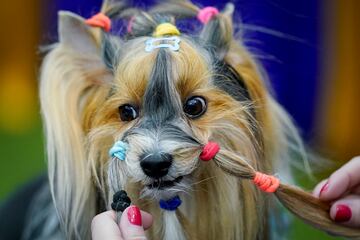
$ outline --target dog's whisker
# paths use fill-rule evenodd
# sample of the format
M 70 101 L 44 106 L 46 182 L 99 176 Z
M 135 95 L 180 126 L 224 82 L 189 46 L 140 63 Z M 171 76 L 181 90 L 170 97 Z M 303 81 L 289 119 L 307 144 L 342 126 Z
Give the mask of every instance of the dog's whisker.
M 208 177 L 199 181 L 192 183 L 191 186 L 194 186 L 207 181 L 217 178 L 217 176 L 210 176 L 212 177 Z

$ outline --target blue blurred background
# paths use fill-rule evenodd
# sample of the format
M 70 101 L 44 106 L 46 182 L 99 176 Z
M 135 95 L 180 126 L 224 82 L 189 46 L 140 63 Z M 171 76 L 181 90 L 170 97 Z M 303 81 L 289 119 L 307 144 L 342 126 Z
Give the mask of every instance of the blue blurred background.
M 277 99 L 292 115 L 308 144 L 317 151 L 337 161 L 341 164 L 360 153 L 360 127 L 359 123 L 360 117 L 359 97 L 360 85 L 358 78 L 360 71 L 356 56 L 360 51 L 358 43 L 360 32 L 357 12 L 360 8 L 360 3 L 356 0 L 294 0 L 290 1 L 274 0 L 237 0 L 235 18 L 240 19 L 245 24 L 239 27 L 244 33 L 245 42 L 267 71 Z M 0 200 L 4 198 L 22 184 L 45 170 L 42 130 L 40 119 L 37 91 L 38 68 L 42 58 L 37 48 L 55 42 L 57 38 L 57 11 L 61 9 L 75 12 L 85 17 L 89 17 L 100 9 L 101 0 L 55 0 L 51 1 L 31 0 L 26 1 L 14 0 L 2 3 L 3 12 L 0 17 L 2 23 L 0 43 L 0 167 Z M 301 239 L 305 236 L 309 239 L 336 239 L 327 236 L 297 222 L 292 231 L 292 239 Z M 195 1 L 202 6 L 214 5 L 220 8 L 224 5 L 214 0 Z M 136 1 L 142 6 L 149 6 L 153 1 Z

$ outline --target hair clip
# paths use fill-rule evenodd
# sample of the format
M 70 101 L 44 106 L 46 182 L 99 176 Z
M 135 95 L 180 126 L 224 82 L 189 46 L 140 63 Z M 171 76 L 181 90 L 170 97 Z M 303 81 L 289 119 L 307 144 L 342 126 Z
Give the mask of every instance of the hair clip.
M 102 13 L 98 13 L 85 21 L 86 24 L 93 27 L 99 27 L 103 29 L 105 30 L 103 31 L 109 32 L 111 28 L 111 20 L 109 17 Z
M 170 23 L 160 23 L 156 28 L 153 34 L 153 37 L 162 37 L 167 35 L 172 36 L 178 36 L 180 35 L 180 31 L 178 30 L 176 26 Z
M 220 146 L 215 142 L 208 142 L 204 147 L 199 158 L 203 161 L 209 161 L 214 158 L 219 151 L 220 150 Z
M 202 9 L 198 12 L 198 13 L 197 17 L 200 22 L 204 24 L 206 24 L 215 16 L 219 14 L 219 10 L 217 8 L 213 7 L 206 7 Z
M 122 212 L 128 207 L 131 205 L 131 200 L 128 196 L 126 192 L 127 191 L 122 190 L 117 192 L 113 195 L 113 201 L 111 205 L 111 207 L 114 211 L 118 212 Z
M 182 202 L 179 196 L 176 196 L 168 200 L 163 200 L 162 198 L 159 202 L 159 204 L 160 208 L 169 211 L 174 211 L 178 209 L 178 208 L 182 203 Z
M 125 142 L 121 141 L 117 141 L 109 151 L 109 155 L 112 157 L 115 157 L 122 161 L 124 161 L 126 157 L 126 153 L 128 146 Z
M 256 172 L 253 180 L 254 184 L 260 188 L 260 190 L 265 191 L 263 192 L 273 193 L 279 188 L 280 184 L 280 180 L 274 176 L 265 174 L 260 172 Z
M 175 36 L 171 37 L 155 38 L 151 38 L 147 40 L 146 39 L 145 46 L 146 44 L 145 51 L 147 52 L 151 52 L 155 49 L 160 48 L 167 48 L 173 51 L 178 51 L 180 48 L 180 43 L 181 41 L 179 37 Z
M 280 184 L 280 180 L 274 176 L 265 174 L 260 172 L 255 172 L 253 179 L 254 184 L 259 187 L 259 189 L 265 192 L 272 193 L 276 191 L 279 188 Z M 215 142 L 209 142 L 204 146 L 199 158 L 203 161 L 209 161 L 212 159 L 214 159 L 220 150 L 220 146 Z
M 129 19 L 127 27 L 127 32 L 131 34 L 132 32 L 133 25 L 135 18 L 135 16 L 133 16 Z

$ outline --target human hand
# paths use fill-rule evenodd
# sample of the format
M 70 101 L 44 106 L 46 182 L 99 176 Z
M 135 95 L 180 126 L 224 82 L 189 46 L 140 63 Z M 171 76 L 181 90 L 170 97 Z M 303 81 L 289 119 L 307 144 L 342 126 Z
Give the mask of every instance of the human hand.
M 124 210 L 119 224 L 116 223 L 116 214 L 113 210 L 104 212 L 94 217 L 91 225 L 92 239 L 95 240 L 146 240 L 145 231 L 147 229 L 152 225 L 153 219 L 149 213 L 142 211 L 136 206 L 132 205 Z
M 314 190 L 313 195 L 321 200 L 331 202 L 330 217 L 335 221 L 351 227 L 360 227 L 360 157 L 355 157 L 350 161 L 343 166 L 332 174 L 329 178 L 324 180 L 317 185 Z

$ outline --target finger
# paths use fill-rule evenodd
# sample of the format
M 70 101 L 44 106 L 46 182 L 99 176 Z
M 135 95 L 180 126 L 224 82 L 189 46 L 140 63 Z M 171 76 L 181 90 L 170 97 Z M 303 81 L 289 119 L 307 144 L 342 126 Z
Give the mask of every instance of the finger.
M 355 194 L 360 195 L 360 184 L 352 188 L 351 193 Z
M 112 240 L 122 240 L 120 230 L 116 222 L 116 215 L 114 211 L 108 211 L 100 214 L 94 217 L 91 224 L 92 239 L 95 240 L 101 240 L 105 239 Z
M 352 227 L 360 227 L 360 196 L 356 195 L 349 195 L 344 198 L 337 201 L 333 204 L 330 211 L 330 215 L 333 220 L 344 225 Z
M 360 157 L 356 157 L 339 169 L 332 174 L 329 178 L 328 182 L 324 185 L 322 190 L 320 194 L 320 199 L 327 201 L 334 200 L 338 198 L 353 187 L 360 183 L 360 173 L 359 175 L 360 167 Z
M 322 180 L 314 189 L 312 195 L 313 193 L 313 196 L 318 198 L 320 197 L 320 193 L 322 189 L 323 189 L 325 184 L 327 183 L 328 179 L 324 179 L 326 180 Z
M 143 211 L 141 211 L 142 220 L 143 226 L 145 230 L 149 229 L 152 225 L 153 223 L 153 219 L 152 215 L 147 212 Z
M 139 208 L 133 205 L 124 210 L 120 222 L 120 229 L 125 240 L 142 240 L 146 239 L 146 237 L 144 229 L 144 224 L 146 227 L 150 227 L 152 223 L 152 219 L 151 215 L 145 212 L 141 212 Z

